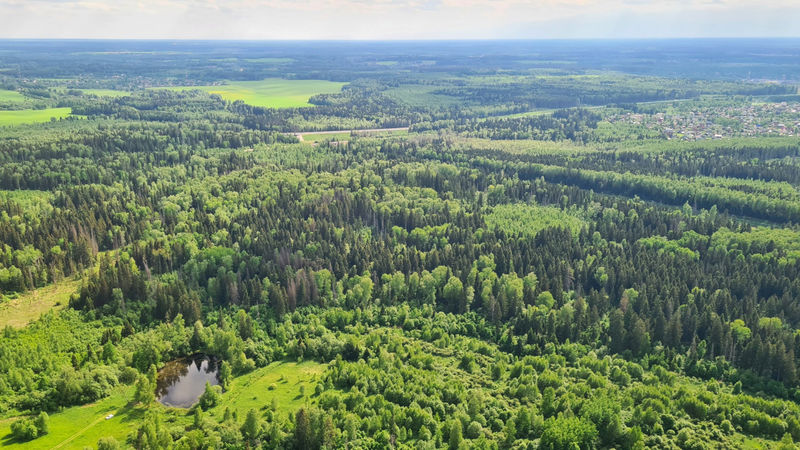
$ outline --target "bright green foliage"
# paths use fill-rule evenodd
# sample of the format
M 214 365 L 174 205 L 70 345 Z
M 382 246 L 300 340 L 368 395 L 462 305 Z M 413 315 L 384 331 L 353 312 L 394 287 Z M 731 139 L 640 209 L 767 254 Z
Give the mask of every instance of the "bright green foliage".
M 558 208 L 541 206 L 533 204 L 503 204 L 492 207 L 491 212 L 485 216 L 486 224 L 493 229 L 498 229 L 508 234 L 523 234 L 533 238 L 540 230 L 551 227 L 561 227 L 570 231 L 573 235 L 577 235 L 585 224 L 583 220 L 569 213 L 564 212 Z
M 207 410 L 214 407 L 219 403 L 221 394 L 221 387 L 217 385 L 213 386 L 206 382 L 204 393 L 200 397 L 198 400 L 198 406 L 204 410 Z
M 39 415 L 32 419 L 20 419 L 11 424 L 11 436 L 18 441 L 29 441 L 49 433 L 49 415 L 45 412 L 41 412 Z
M 261 426 L 257 411 L 253 409 L 248 410 L 246 418 L 241 428 L 242 436 L 247 440 L 251 441 L 256 439 L 260 434 L 261 430 Z
M 226 361 L 222 361 L 219 368 L 218 377 L 220 385 L 223 389 L 227 389 L 232 376 L 232 372 L 231 365 Z
M 97 443 L 97 450 L 118 450 L 122 448 L 120 444 L 117 440 L 112 437 L 104 437 L 99 439 Z
M 155 397 L 155 387 L 145 375 L 140 375 L 135 385 L 134 401 L 142 404 L 146 405 L 154 401 Z
M 541 437 L 540 444 L 540 448 L 548 450 L 568 450 L 576 448 L 585 449 L 589 449 L 593 447 L 593 443 L 597 436 L 597 431 L 593 424 L 582 419 L 571 417 L 573 418 L 552 418 L 547 420 L 544 425 L 544 430 Z
M 462 428 L 461 422 L 458 420 L 453 420 L 450 425 L 448 432 L 448 448 L 451 450 L 458 450 L 463 443 Z

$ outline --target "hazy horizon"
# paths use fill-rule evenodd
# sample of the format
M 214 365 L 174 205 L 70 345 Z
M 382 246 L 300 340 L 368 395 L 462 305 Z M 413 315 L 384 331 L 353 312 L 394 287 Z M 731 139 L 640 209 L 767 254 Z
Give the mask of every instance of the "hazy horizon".
M 348 39 L 344 38 L 336 39 L 311 38 L 305 39 L 257 38 L 128 38 L 92 37 L 59 38 L 53 37 L 0 37 L 0 41 L 17 41 L 21 42 L 30 41 L 49 41 L 100 42 L 104 41 L 133 42 L 229 42 L 256 43 L 263 42 L 286 43 L 317 43 L 340 42 L 365 43 L 450 43 L 473 42 L 500 43 L 507 42 L 511 43 L 540 42 L 582 42 L 586 41 L 607 42 L 626 42 L 649 41 L 659 42 L 680 41 L 746 41 L 750 40 L 759 41 L 800 41 L 800 34 L 793 36 L 739 36 L 735 37 L 715 36 L 657 37 L 631 37 L 619 38 L 597 37 L 562 38 L 468 38 L 431 38 L 425 39 L 399 38 L 395 39 L 383 38 L 358 38 Z
M 116 39 L 179 40 L 362 40 L 370 41 L 445 40 L 628 39 L 773 38 L 798 38 L 795 24 L 800 20 L 800 4 L 787 0 L 765 2 L 718 0 L 613 0 L 609 1 L 565 0 L 526 1 L 522 0 L 315 0 L 304 2 L 281 0 L 129 0 L 0 0 L 0 39 Z

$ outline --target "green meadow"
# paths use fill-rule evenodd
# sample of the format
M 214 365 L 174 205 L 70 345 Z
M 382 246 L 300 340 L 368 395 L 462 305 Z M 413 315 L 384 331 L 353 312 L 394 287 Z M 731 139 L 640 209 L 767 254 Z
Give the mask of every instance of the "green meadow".
M 50 108 L 39 110 L 26 110 L 4 111 L 0 111 L 0 126 L 10 126 L 22 124 L 49 122 L 53 118 L 65 118 L 71 114 L 71 108 L 68 107 L 64 108 Z
M 140 424 L 146 409 L 131 403 L 133 396 L 133 388 L 129 386 L 119 386 L 109 396 L 93 404 L 67 408 L 60 412 L 50 414 L 50 433 L 31 441 L 22 443 L 11 440 L 9 425 L 18 418 L 0 420 L 0 448 L 48 448 L 79 449 L 95 446 L 100 438 L 110 436 L 121 442 Z M 306 403 L 314 403 L 314 387 L 327 366 L 316 362 L 277 362 L 232 380 L 228 390 L 222 394 L 220 403 L 208 413 L 221 420 L 226 409 L 236 412 L 239 418 L 244 418 L 250 408 L 261 410 L 274 406 L 281 415 L 291 414 Z M 165 412 L 165 422 L 175 426 L 188 426 L 193 418 L 188 409 L 168 408 L 156 403 L 150 406 Z M 106 420 L 111 413 L 115 416 Z
M 229 101 L 235 101 L 240 100 L 254 106 L 276 108 L 283 108 L 313 106 L 308 102 L 310 97 L 317 94 L 334 93 L 339 92 L 345 83 L 327 81 L 323 80 L 289 80 L 273 78 L 257 81 L 250 81 L 230 82 L 224 85 L 206 86 L 191 86 L 167 88 L 173 90 L 187 90 L 198 89 L 212 94 L 216 94 Z
M 92 404 L 67 408 L 60 412 L 50 414 L 50 428 L 49 433 L 32 441 L 22 443 L 11 440 L 10 425 L 17 418 L 0 421 L 0 448 L 14 449 L 19 448 L 46 448 L 53 449 L 60 448 L 67 449 L 76 448 L 95 447 L 99 439 L 106 436 L 112 436 L 120 442 L 124 442 L 128 434 L 135 429 L 144 413 L 143 409 L 134 407 L 129 403 L 133 393 L 133 388 L 126 386 L 122 386 L 115 389 L 112 395 Z M 113 418 L 105 420 L 109 414 L 114 414 Z
M 438 86 L 405 84 L 398 87 L 389 88 L 382 93 L 395 100 L 412 106 L 419 107 L 427 105 L 446 106 L 452 106 L 459 103 L 459 99 L 452 96 L 436 93 L 442 88 Z
M 353 136 L 351 131 L 344 131 L 335 133 L 325 132 L 315 132 L 301 133 L 303 143 L 318 144 L 316 143 L 331 141 L 349 141 Z M 408 136 L 408 130 L 390 130 L 368 131 L 356 131 L 356 135 L 359 137 L 367 137 L 386 138 L 400 136 Z
M 10 326 L 14 328 L 21 328 L 36 320 L 43 314 L 50 310 L 63 308 L 68 304 L 70 296 L 78 290 L 79 280 L 66 280 L 24 293 L 16 298 L 0 301 L 0 329 Z
M 4 90 L 0 89 L 0 103 L 16 103 L 25 101 L 25 97 L 20 93 L 16 91 L 8 90 Z
M 351 139 L 351 134 L 348 130 L 347 132 L 337 133 L 315 133 L 301 134 L 303 143 L 311 144 L 315 144 L 326 141 L 347 141 Z
M 212 409 L 211 413 L 220 420 L 223 416 L 226 408 L 236 412 L 239 418 L 243 418 L 249 409 L 263 410 L 272 406 L 274 400 L 277 411 L 283 414 L 291 414 L 306 403 L 312 403 L 315 385 L 327 366 L 313 361 L 298 362 L 275 362 L 265 367 L 234 379 L 230 384 L 228 391 L 223 394 L 219 405 Z

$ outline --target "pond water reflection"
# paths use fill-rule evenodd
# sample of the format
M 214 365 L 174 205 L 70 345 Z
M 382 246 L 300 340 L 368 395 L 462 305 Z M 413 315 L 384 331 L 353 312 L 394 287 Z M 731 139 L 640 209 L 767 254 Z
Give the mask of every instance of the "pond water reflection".
M 217 377 L 218 365 L 213 359 L 203 355 L 198 355 L 193 357 L 184 358 L 168 362 L 158 373 L 156 394 L 160 403 L 173 407 L 188 408 L 192 406 L 204 392 L 206 381 L 211 385 L 219 385 Z

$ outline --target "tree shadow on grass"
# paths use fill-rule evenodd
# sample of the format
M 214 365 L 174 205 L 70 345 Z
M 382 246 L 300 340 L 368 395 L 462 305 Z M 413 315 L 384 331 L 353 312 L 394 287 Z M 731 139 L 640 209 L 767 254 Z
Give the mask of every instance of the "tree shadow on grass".
M 34 447 L 36 442 L 36 438 L 29 440 L 24 440 L 16 439 L 10 431 L 4 436 L 0 440 L 0 446 L 7 446 L 17 444 L 28 444 Z
M 115 418 L 119 417 L 121 422 L 125 423 L 134 421 L 139 422 L 143 420 L 145 413 L 147 408 L 136 407 L 134 402 L 129 402 L 115 413 Z
M 8 446 L 13 444 L 22 443 L 22 441 L 19 441 L 14 438 L 11 432 L 0 438 L 0 446 Z

